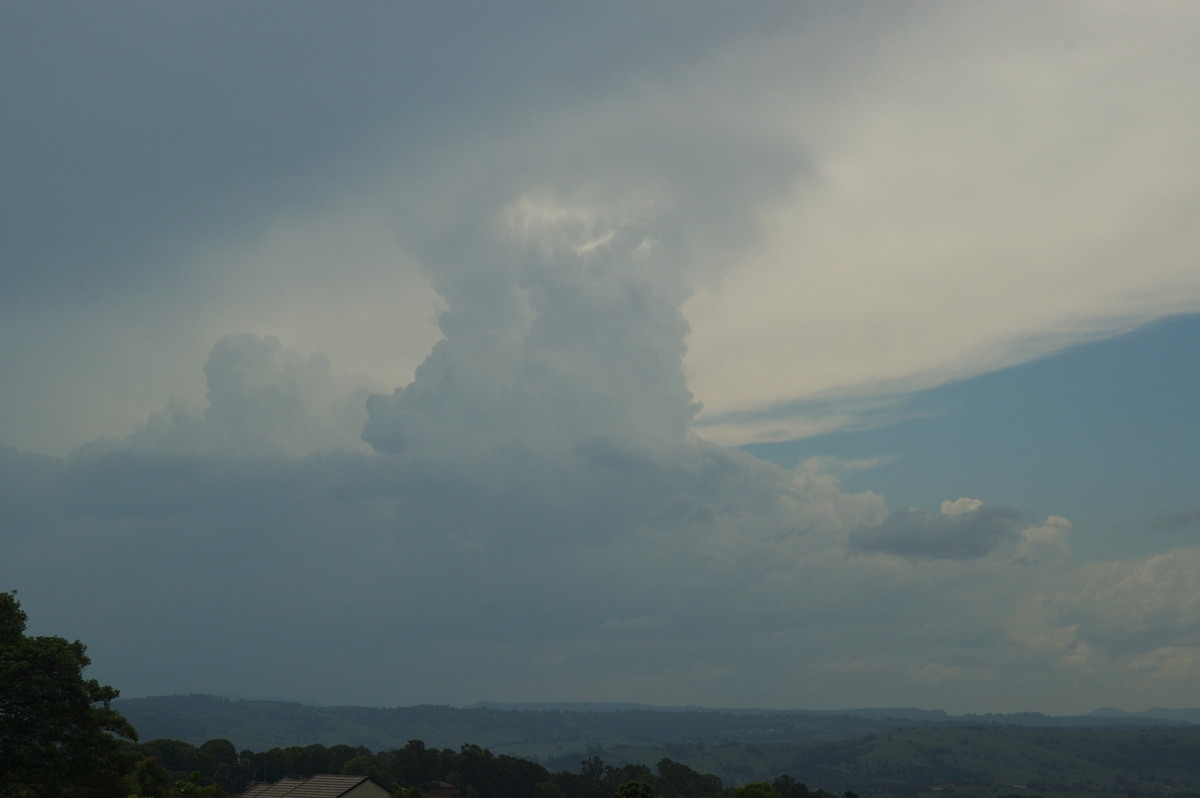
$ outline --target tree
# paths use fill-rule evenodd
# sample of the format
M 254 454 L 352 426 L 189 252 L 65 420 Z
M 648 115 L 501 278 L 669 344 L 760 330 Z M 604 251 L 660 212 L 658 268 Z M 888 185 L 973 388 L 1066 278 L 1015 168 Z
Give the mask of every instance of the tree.
M 581 767 L 580 774 L 586 778 L 599 781 L 605 776 L 605 765 L 603 761 L 599 756 L 594 755 L 581 762 Z
M 27 617 L 13 593 L 0 592 L 0 798 L 121 798 L 128 794 L 126 778 L 136 766 L 139 757 L 119 739 L 137 740 L 133 727 L 109 705 L 119 691 L 83 677 L 82 672 L 90 663 L 84 644 L 57 637 L 30 637 L 25 635 Z
M 723 791 L 721 780 L 713 774 L 701 774 L 682 763 L 665 758 L 657 763 L 658 778 L 655 791 L 666 798 L 701 798 L 721 795 Z
M 566 794 L 563 789 L 551 781 L 543 781 L 534 785 L 533 794 L 533 798 L 566 798 Z
M 783 798 L 805 798 L 810 794 L 806 785 L 802 782 L 797 782 L 790 774 L 781 774 L 771 783 L 771 787 L 777 791 Z
M 653 788 L 645 782 L 639 781 L 630 781 L 619 786 L 616 791 L 614 798 L 655 798 L 655 792 Z
M 782 798 L 781 793 L 770 784 L 763 782 L 752 782 L 741 786 L 734 790 L 733 798 Z
M 357 756 L 342 765 L 340 773 L 344 775 L 355 775 L 368 776 L 383 785 L 391 785 L 395 780 L 392 775 L 376 756 L 371 754 Z

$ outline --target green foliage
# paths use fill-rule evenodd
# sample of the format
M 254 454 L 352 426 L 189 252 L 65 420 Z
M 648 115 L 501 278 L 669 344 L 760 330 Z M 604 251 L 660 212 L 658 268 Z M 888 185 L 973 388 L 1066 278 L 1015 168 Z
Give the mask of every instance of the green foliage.
M 781 794 L 772 785 L 765 782 L 751 782 L 735 789 L 733 793 L 733 798 L 782 798 Z
M 566 798 L 566 793 L 560 786 L 551 781 L 543 781 L 534 785 L 533 798 Z
M 657 765 L 658 776 L 656 787 L 658 794 L 670 798 L 705 798 L 722 795 L 723 790 L 722 781 L 716 775 L 699 773 L 684 764 L 664 757 Z
M 137 758 L 118 738 L 137 739 L 133 727 L 109 705 L 119 691 L 83 677 L 83 671 L 90 663 L 84 644 L 57 637 L 30 637 L 25 635 L 27 617 L 13 593 L 0 593 L 0 795 L 4 798 L 124 798 L 128 793 L 126 779 L 137 767 Z
M 185 798 L 222 798 L 225 794 L 218 785 L 213 784 L 202 786 L 192 781 L 181 781 L 176 783 L 175 787 L 175 791 L 172 797 Z
M 781 798 L 806 798 L 809 794 L 808 788 L 804 783 L 796 781 L 791 775 L 783 774 L 771 782 L 771 787 L 780 794 Z
M 617 789 L 614 798 L 655 798 L 655 792 L 647 783 L 640 781 L 631 781 L 623 784 Z
M 391 798 L 426 798 L 420 787 L 402 787 L 397 784 L 393 788 L 391 792 Z
M 147 755 L 142 755 L 136 765 L 133 772 L 127 779 L 133 794 L 138 798 L 154 796 L 165 796 L 170 794 L 173 788 L 173 780 L 170 773 L 154 757 Z
M 597 780 L 601 780 L 605 774 L 605 766 L 603 760 L 598 756 L 594 755 L 581 762 L 581 775 L 588 779 Z
M 345 763 L 339 772 L 344 775 L 360 775 L 369 777 L 382 784 L 389 784 L 394 780 L 389 769 L 377 756 L 369 754 L 361 754 Z

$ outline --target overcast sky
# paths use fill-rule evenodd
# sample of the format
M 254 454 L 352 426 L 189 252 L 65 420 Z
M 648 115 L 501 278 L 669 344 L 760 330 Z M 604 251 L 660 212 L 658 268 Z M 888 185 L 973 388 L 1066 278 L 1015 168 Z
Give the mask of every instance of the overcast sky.
M 95 661 L 90 673 L 131 696 L 194 692 L 368 705 L 572 700 L 805 708 L 884 706 L 1063 713 L 1200 704 L 1200 94 L 1200 5 L 1088 3 L 864 3 L 6 3 L 0 17 L 0 589 L 17 589 L 33 632 L 83 639 Z

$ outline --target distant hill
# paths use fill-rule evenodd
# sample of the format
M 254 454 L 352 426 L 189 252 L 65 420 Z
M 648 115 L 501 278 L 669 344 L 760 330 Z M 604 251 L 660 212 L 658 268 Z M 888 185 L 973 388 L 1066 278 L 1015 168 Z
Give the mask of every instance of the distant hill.
M 115 706 L 136 726 L 143 740 L 170 738 L 198 744 L 212 738 L 228 738 L 239 749 L 258 751 L 317 743 L 361 745 L 377 751 L 399 748 L 416 738 L 430 747 L 456 749 L 470 742 L 500 753 L 539 761 L 552 772 L 579 772 L 581 760 L 598 756 L 607 765 L 643 764 L 653 767 L 666 757 L 703 773 L 714 773 L 728 785 L 768 780 L 785 773 L 810 784 L 868 795 L 933 797 L 953 794 L 989 797 L 1038 794 L 1060 798 L 1116 794 L 1200 796 L 1200 726 L 1186 722 L 1197 710 L 1152 710 L 1145 714 L 1100 710 L 1087 716 L 1055 717 L 1034 713 L 952 716 L 940 711 L 894 708 L 824 711 L 721 710 L 597 704 L 489 704 L 463 708 L 424 706 L 395 708 L 317 707 L 278 701 L 247 701 L 194 695 L 119 700 Z
M 1000 725 L 980 727 L 900 729 L 858 739 L 818 743 L 796 749 L 778 767 L 812 783 L 853 790 L 862 795 L 911 796 L 1013 796 L 1044 795 L 1058 798 L 1107 795 L 1200 797 L 1200 727 L 1112 728 L 1032 728 Z
M 1058 717 L 1032 713 L 952 716 L 942 711 L 907 708 L 880 708 L 834 711 L 680 708 L 598 703 L 510 704 L 488 703 L 465 708 L 432 705 L 389 708 L 353 707 L 319 707 L 280 701 L 231 700 L 207 695 L 179 695 L 117 700 L 114 705 L 138 730 L 143 739 L 169 738 L 199 744 L 216 737 L 230 740 L 239 749 L 259 750 L 312 743 L 362 745 L 375 750 L 402 747 L 413 738 L 438 748 L 474 743 L 495 751 L 544 760 L 600 748 L 655 746 L 802 743 L 853 738 L 899 728 L 943 728 L 989 726 L 1048 728 L 1098 728 L 1186 726 L 1200 716 L 1200 710 L 1161 710 L 1174 716 L 1101 710 L 1086 716 Z
M 913 708 L 868 708 L 849 710 L 808 710 L 798 709 L 786 710 L 759 708 L 731 708 L 713 709 L 697 705 L 679 706 L 660 706 L 632 703 L 610 702 L 527 702 L 511 703 L 483 701 L 467 707 L 519 711 L 531 711 L 552 710 L 568 712 L 614 712 L 634 710 L 661 712 L 715 712 L 732 715 L 771 715 L 848 716 L 879 719 L 904 719 L 918 721 L 942 721 L 950 717 L 942 710 L 925 710 Z
M 1200 708 L 1180 709 L 1154 708 L 1140 712 L 1128 712 L 1113 708 L 1101 708 L 1090 713 L 1088 717 L 1093 717 L 1111 719 L 1151 719 L 1171 721 L 1200 725 Z

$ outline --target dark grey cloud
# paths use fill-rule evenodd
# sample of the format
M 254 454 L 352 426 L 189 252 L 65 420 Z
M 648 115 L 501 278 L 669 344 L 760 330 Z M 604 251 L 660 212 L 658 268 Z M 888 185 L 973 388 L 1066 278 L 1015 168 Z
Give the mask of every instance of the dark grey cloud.
M 881 523 L 860 529 L 850 537 L 850 546 L 855 549 L 919 558 L 967 560 L 986 556 L 1002 543 L 1013 540 L 1030 518 L 1026 512 L 1006 506 L 981 505 L 974 509 L 948 514 L 931 515 L 914 508 L 905 508 L 894 511 Z
M 594 437 L 563 453 L 497 448 L 476 462 L 431 452 L 401 456 L 326 454 L 288 460 L 275 455 L 123 449 L 48 461 L 6 450 L 3 473 L 20 475 L 7 484 L 2 516 L 5 581 L 20 589 L 49 629 L 87 639 L 103 674 L 132 692 L 168 692 L 184 689 L 364 702 L 473 699 L 471 692 L 525 689 L 542 653 L 606 635 L 606 621 L 695 612 L 707 602 L 707 579 L 681 571 L 688 552 L 669 553 L 683 541 L 709 540 L 725 518 L 773 518 L 790 482 L 786 473 L 741 454 L 692 443 L 671 452 L 631 451 Z M 730 570 L 722 595 L 728 597 L 744 577 Z M 272 673 L 281 657 L 292 663 L 285 678 Z M 435 689 L 429 679 L 457 679 Z
M 1172 513 L 1159 513 L 1151 521 L 1152 528 L 1172 532 L 1181 532 L 1200 525 L 1200 508 L 1188 508 Z
M 412 167 L 425 161 L 425 150 L 454 131 L 493 129 L 634 74 L 681 68 L 732 35 L 743 35 L 815 13 L 783 3 L 748 16 L 717 5 L 689 16 L 638 4 L 604 4 L 571 9 L 538 3 L 503 9 L 363 4 L 350 11 L 317 3 L 259 6 L 222 2 L 192 6 L 155 6 L 121 1 L 96 8 L 52 1 L 7 10 L 0 44 L 0 100 L 8 111 L 0 123 L 7 154 L 0 167 L 0 236 L 5 242 L 4 303 L 45 301 L 52 289 L 56 298 L 117 295 L 130 287 L 173 279 L 164 264 L 206 237 L 257 230 L 265 214 L 320 199 L 321 191 L 301 191 L 301 187 L 353 180 L 375 170 L 382 149 Z

